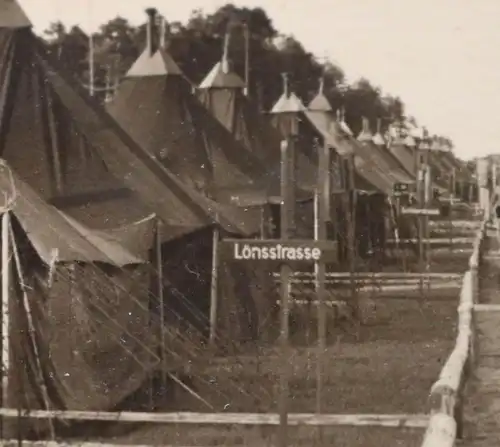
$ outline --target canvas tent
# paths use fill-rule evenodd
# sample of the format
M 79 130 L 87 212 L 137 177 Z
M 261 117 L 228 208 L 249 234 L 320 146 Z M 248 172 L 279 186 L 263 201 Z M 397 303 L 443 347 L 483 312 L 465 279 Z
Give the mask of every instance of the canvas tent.
M 394 184 L 405 184 L 410 185 L 415 183 L 415 179 L 410 176 L 399 164 L 392 154 L 385 150 L 385 144 L 376 144 L 373 133 L 370 128 L 369 121 L 363 117 L 362 129 L 357 138 L 360 144 L 366 148 L 372 161 L 373 165 L 377 165 L 393 180 Z
M 120 209 L 133 214 L 131 222 L 155 212 L 174 233 L 199 229 L 214 223 L 216 215 L 220 225 L 233 232 L 251 234 L 258 230 L 258 219 L 252 222 L 251 214 L 216 204 L 181 182 L 172 174 L 154 160 L 79 88 L 58 70 L 55 63 L 48 56 L 42 44 L 32 33 L 29 22 L 18 22 L 17 25 L 0 27 L 0 120 L 2 131 L 0 146 L 1 155 L 18 174 L 45 199 L 64 204 L 66 208 L 81 206 L 91 208 L 95 205 L 113 201 L 116 210 Z M 127 216 L 121 222 L 127 224 Z
M 242 143 L 245 149 L 261 159 L 268 166 L 272 167 L 273 190 L 279 197 L 280 193 L 280 166 L 281 162 L 280 149 L 282 137 L 275 127 L 271 123 L 270 119 L 259 110 L 257 104 L 243 93 L 244 84 L 237 74 L 230 69 L 229 64 L 224 54 L 222 62 L 217 62 L 198 87 L 197 96 L 205 106 L 233 136 L 238 141 Z M 298 185 L 298 198 L 304 198 L 311 197 L 317 181 L 316 168 L 300 151 L 297 155 L 297 163 L 300 168 L 297 179 Z
M 386 191 L 390 187 L 384 174 L 370 166 L 370 162 L 360 150 L 359 146 L 352 136 L 350 130 L 340 116 L 335 117 L 331 106 L 323 91 L 323 82 L 321 82 L 318 93 L 309 104 L 305 113 L 308 120 L 320 133 L 323 137 L 323 142 L 333 149 L 336 154 L 336 162 L 332 167 L 332 181 L 334 185 L 331 192 L 340 194 L 332 194 L 332 209 L 335 213 L 337 239 L 339 243 L 341 259 L 347 259 L 347 227 L 350 223 L 347 217 L 348 209 L 354 209 L 355 238 L 358 254 L 362 256 L 366 255 L 370 247 L 375 250 L 382 248 L 385 240 L 384 231 L 384 221 L 386 213 L 385 196 Z M 346 203 L 345 193 L 352 179 L 354 191 L 352 195 Z M 349 171 L 354 168 L 351 178 Z M 350 158 L 353 163 L 347 163 Z M 336 176 L 340 181 L 335 181 Z
M 9 294 L 11 367 L 9 371 L 8 400 L 3 406 L 31 408 L 111 409 L 141 385 L 158 362 L 156 351 L 158 333 L 148 311 L 150 296 L 141 285 L 147 282 L 148 271 L 147 260 L 137 256 L 118 244 L 73 221 L 55 208 L 49 205 L 5 164 L 0 165 L 0 191 L 9 199 L 6 213 L 10 215 L 10 239 L 6 245 L 10 258 L 10 290 Z M 1 225 L 9 225 L 5 218 Z
M 474 195 L 473 186 L 475 183 L 470 172 L 467 168 L 466 164 L 455 156 L 450 148 L 443 144 L 436 152 L 437 155 L 446 167 L 451 176 L 450 186 L 453 190 L 454 196 L 465 202 L 470 201 Z
M 409 174 L 415 178 L 416 178 L 416 163 L 415 156 L 412 150 L 405 143 L 404 139 L 401 134 L 393 129 L 391 129 L 389 137 L 388 146 L 389 150 Z
M 49 201 L 65 212 L 65 219 L 73 229 L 88 240 L 98 238 L 101 251 L 109 244 L 123 247 L 136 258 L 149 260 L 157 249 L 155 239 L 161 243 L 164 280 L 161 287 L 165 292 L 167 307 L 174 304 L 169 300 L 175 287 L 178 301 L 183 300 L 185 320 L 207 318 L 206 309 L 210 291 L 212 227 L 217 226 L 225 234 L 250 237 L 259 231 L 259 215 L 249 210 L 216 203 L 183 183 L 125 133 L 115 121 L 80 88 L 57 68 L 57 63 L 48 56 L 42 43 L 33 35 L 30 24 L 16 3 L 9 0 L 0 0 L 1 19 L 0 40 L 0 152 L 20 181 L 27 185 L 44 201 Z M 240 305 L 231 315 L 239 317 L 252 307 L 268 314 L 270 297 L 265 286 L 268 273 L 253 266 L 222 266 L 223 272 L 233 281 L 221 286 L 220 299 L 225 302 L 235 299 L 247 306 Z M 155 292 L 150 286 L 159 268 L 147 263 L 147 274 L 138 270 L 137 276 L 125 272 L 127 296 L 134 297 Z M 93 287 L 95 281 L 84 272 L 68 270 L 63 275 L 79 278 L 85 287 Z M 65 291 L 55 298 L 55 306 L 63 306 L 70 287 L 77 291 L 81 284 L 68 279 Z M 186 253 L 182 238 L 190 238 L 192 247 L 204 246 L 202 253 L 195 251 Z M 99 288 L 107 290 L 115 285 L 99 274 Z M 96 410 L 110 403 L 103 394 L 101 401 L 90 403 Z M 252 333 L 255 327 L 244 327 L 234 318 L 242 333 Z M 248 283 L 261 274 L 260 289 Z M 171 268 L 174 261 L 183 270 Z M 127 376 L 125 370 L 115 373 Z M 89 324 L 98 323 L 89 318 Z
M 447 173 L 446 169 L 435 155 L 431 149 L 425 145 L 420 144 L 418 148 L 415 139 L 410 135 L 403 137 L 402 132 L 392 127 L 389 131 L 389 141 L 388 146 L 391 153 L 395 156 L 406 171 L 416 178 L 417 172 L 417 152 L 426 160 L 431 169 L 431 173 L 435 187 L 441 194 L 445 194 L 448 190 L 446 181 L 444 177 Z
M 328 117 L 321 111 L 315 111 L 306 109 L 302 102 L 293 92 L 289 93 L 286 85 L 285 90 L 283 94 L 274 105 L 270 112 L 273 116 L 272 120 L 275 127 L 279 130 L 282 135 L 286 134 L 292 125 L 296 126 L 298 152 L 303 154 L 314 166 L 317 172 L 318 160 L 318 154 L 317 147 L 319 142 L 324 142 L 336 152 L 339 156 L 343 156 L 353 154 L 354 150 L 347 138 L 336 138 L 335 129 Z M 362 189 L 368 191 L 377 191 L 379 186 L 383 184 L 383 180 L 376 176 L 371 176 L 366 173 L 361 173 L 356 169 L 355 178 L 356 188 Z M 298 170 L 300 176 L 300 164 Z
M 204 105 L 246 150 L 260 159 L 264 165 L 269 167 L 271 185 L 270 190 L 269 205 L 265 211 L 266 221 L 265 236 L 279 236 L 279 208 L 281 201 L 281 145 L 284 137 L 272 124 L 269 116 L 262 113 L 253 100 L 243 94 L 244 83 L 230 68 L 225 53 L 222 60 L 216 64 L 201 83 L 197 93 L 199 99 Z M 312 237 L 313 220 L 310 206 L 317 182 L 317 170 L 313 162 L 301 151 L 297 151 L 296 155 L 295 190 L 296 210 L 295 233 L 296 237 Z
M 182 181 L 220 202 L 235 203 L 244 206 L 266 204 L 275 176 L 272 166 L 268 166 L 236 140 L 220 122 L 210 114 L 192 93 L 192 87 L 166 49 L 158 45 L 153 15 L 148 22 L 149 39 L 145 49 L 129 70 L 112 100 L 107 106 L 108 111 L 131 137 Z
M 392 186 L 390 178 L 377 165 L 373 165 L 370 155 L 360 147 L 350 133 L 340 116 L 336 118 L 328 101 L 320 87 L 319 92 L 304 111 L 304 121 L 315 130 L 322 139 L 341 157 L 348 155 L 353 155 L 355 170 L 355 188 L 360 191 L 370 192 L 380 192 L 389 193 Z

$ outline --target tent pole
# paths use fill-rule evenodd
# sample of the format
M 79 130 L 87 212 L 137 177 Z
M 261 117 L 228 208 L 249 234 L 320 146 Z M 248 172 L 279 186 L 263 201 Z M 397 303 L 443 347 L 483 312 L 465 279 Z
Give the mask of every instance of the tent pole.
M 290 361 L 289 344 L 289 324 L 291 285 L 291 267 L 287 264 L 282 264 L 280 273 L 281 281 L 281 307 L 280 336 L 282 360 L 281 371 L 279 383 L 279 424 L 278 447 L 288 447 L 288 413 Z M 281 149 L 281 199 L 280 221 L 281 241 L 289 240 L 290 235 L 293 205 L 292 201 L 290 178 L 291 171 L 290 166 L 292 164 L 290 158 L 294 156 L 293 146 L 294 144 L 294 136 L 289 135 L 287 139 L 282 142 Z
M 245 96 L 249 96 L 250 89 L 249 86 L 250 78 L 249 80 L 250 74 L 249 76 L 250 70 L 250 53 L 249 55 L 250 49 L 250 38 L 248 24 L 245 23 L 243 26 L 245 46 L 245 83 L 244 92 Z
M 317 306 L 317 328 L 318 334 L 316 384 L 316 411 L 319 416 L 322 412 L 323 378 L 324 358 L 326 347 L 326 334 L 327 330 L 326 323 L 326 286 L 325 282 L 326 276 L 326 267 L 324 259 L 315 263 Z M 315 198 L 317 203 L 315 217 L 315 240 L 326 240 L 326 227 L 328 191 L 329 167 L 329 148 L 325 141 L 322 147 L 318 147 L 319 152 L 318 177 L 318 186 L 316 191 Z M 323 431 L 321 427 L 318 427 L 318 437 L 320 441 L 323 436 Z
M 320 201 L 318 188 L 316 188 L 314 192 L 313 203 L 313 210 L 314 240 L 318 240 L 320 237 L 320 216 L 319 205 Z M 306 344 L 309 348 L 310 345 L 311 337 L 310 325 L 312 318 L 312 300 L 308 298 L 307 301 L 307 310 L 306 333 Z M 318 267 L 316 262 L 314 266 L 315 270 L 316 284 L 315 283 L 316 290 L 317 294 L 319 289 L 318 276 Z M 309 366 L 309 355 L 308 357 L 308 368 Z
M 450 198 L 449 219 L 450 243 L 450 252 L 453 252 L 453 218 L 452 214 L 454 201 L 455 191 L 455 170 L 453 167 L 452 171 L 451 180 L 450 191 L 451 193 Z
M 89 96 L 93 97 L 95 92 L 94 83 L 95 74 L 94 55 L 94 41 L 93 34 L 91 31 L 89 34 L 89 53 L 88 57 L 89 79 Z
M 166 335 L 165 328 L 165 309 L 163 283 L 163 268 L 162 245 L 162 226 L 161 221 L 157 218 L 156 245 L 156 253 L 157 275 L 157 284 L 160 312 L 160 345 L 161 353 L 160 357 L 161 365 L 161 378 L 162 386 L 166 386 L 167 377 L 166 376 L 166 368 L 167 368 L 165 339 Z
M 9 295 L 10 287 L 10 252 L 9 241 L 10 215 L 9 211 L 5 210 L 2 216 L 1 242 L 2 254 L 2 407 L 9 407 L 9 395 L 10 357 L 10 324 L 9 307 L 10 299 Z M 4 434 L 5 424 L 4 419 L 2 421 L 2 435 Z
M 416 187 L 416 200 L 418 208 L 424 208 L 423 192 L 424 186 L 424 176 L 422 159 L 423 153 L 418 144 L 417 144 L 414 150 L 415 169 L 417 178 Z M 420 273 L 419 286 L 419 295 L 423 301 L 424 291 L 423 277 L 424 263 L 423 253 L 424 247 L 423 237 L 424 239 L 423 224 L 423 216 L 421 215 L 416 216 L 417 222 L 417 233 L 418 255 L 418 269 Z
M 360 315 L 359 303 L 357 301 L 356 278 L 355 279 L 356 269 L 356 261 L 357 253 L 355 240 L 356 236 L 356 229 L 357 193 L 355 189 L 354 178 L 355 167 L 353 154 L 348 158 L 348 180 L 346 196 L 348 224 L 347 227 L 348 249 L 351 297 L 351 305 L 354 310 L 356 319 L 359 319 Z
M 43 375 L 42 364 L 36 338 L 36 331 L 28 295 L 26 291 L 25 282 L 19 252 L 11 225 L 9 231 L 12 247 L 12 252 L 15 263 L 17 276 L 21 284 L 23 299 L 23 307 L 27 317 L 29 334 L 34 352 L 36 365 L 38 369 L 37 378 L 41 389 L 45 407 L 46 410 L 50 411 L 51 409 L 49 396 L 46 384 Z M 56 438 L 54 425 L 52 416 L 48 420 L 51 438 L 53 440 Z M 18 398 L 20 404 L 20 395 Z
M 431 287 L 429 274 L 431 262 L 431 256 L 430 233 L 429 216 L 424 216 L 425 241 L 426 239 L 425 260 L 426 264 L 425 267 L 428 293 L 429 292 Z M 426 176 L 425 177 L 425 207 L 429 208 L 432 202 L 433 198 L 433 185 L 431 173 L 431 168 L 429 164 L 428 160 L 426 160 L 425 169 Z
M 212 265 L 211 280 L 210 303 L 210 326 L 209 343 L 211 347 L 215 347 L 217 334 L 218 301 L 219 269 L 219 255 L 218 250 L 220 238 L 219 228 L 217 224 L 218 220 L 216 216 L 216 224 L 213 229 L 212 250 Z

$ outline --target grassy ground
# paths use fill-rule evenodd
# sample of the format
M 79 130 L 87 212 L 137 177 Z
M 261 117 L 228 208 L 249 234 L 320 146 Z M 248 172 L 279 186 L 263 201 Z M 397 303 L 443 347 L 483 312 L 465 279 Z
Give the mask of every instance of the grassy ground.
M 275 429 L 244 428 L 236 427 L 199 428 L 195 430 L 182 427 L 168 429 L 158 426 L 144 426 L 125 437 L 116 438 L 109 442 L 117 442 L 129 444 L 171 445 L 186 446 L 238 446 L 259 447 L 276 446 L 278 441 Z M 418 429 L 386 428 L 372 427 L 344 427 L 324 428 L 322 442 L 317 439 L 318 434 L 317 429 L 302 427 L 300 428 L 291 428 L 289 432 L 289 446 L 302 446 L 306 447 L 319 446 L 352 447 L 373 447 L 378 446 L 403 447 L 420 447 L 424 431 Z
M 365 413 L 426 413 L 428 392 L 453 345 L 456 316 L 456 302 L 449 300 L 434 300 L 431 304 L 412 300 L 384 299 L 380 296 L 356 339 L 353 328 L 339 325 L 329 327 L 329 345 L 324 357 L 325 361 L 322 402 L 325 413 Z M 293 347 L 286 361 L 274 346 L 248 347 L 250 352 L 231 359 L 214 358 L 192 371 L 192 384 L 218 411 L 239 412 L 277 412 L 277 388 L 281 366 L 288 365 L 290 376 L 290 396 L 289 407 L 291 412 L 314 412 L 316 391 L 316 348 L 305 346 L 306 330 L 300 330 L 292 336 Z M 225 445 L 238 446 L 276 445 L 276 427 L 265 428 L 232 426 L 196 427 L 181 425 L 130 424 L 128 433 L 123 432 L 124 427 L 103 427 L 99 432 L 109 442 L 132 444 L 207 446 Z M 382 445 L 420 446 L 424 431 L 416 429 L 361 427 L 331 427 L 324 430 L 323 445 L 354 447 Z M 312 428 L 290 428 L 291 445 L 318 445 L 314 439 L 316 431 Z M 175 408 L 169 407 L 164 411 L 208 411 L 187 393 L 178 393 Z M 312 333 L 315 329 L 314 318 L 309 328 Z
M 427 392 L 435 379 L 444 360 L 444 355 L 452 348 L 456 311 L 456 303 L 450 301 L 434 302 L 428 305 L 416 301 L 376 299 L 374 309 L 370 310 L 365 323 L 357 334 L 356 329 L 347 323 L 334 325 L 329 323 L 328 349 L 324 356 L 324 374 L 323 409 L 329 413 L 425 413 Z M 258 355 L 244 356 L 229 361 L 225 359 L 211 361 L 203 371 L 204 377 L 212 384 L 211 399 L 219 409 L 224 408 L 228 411 L 276 411 L 277 383 L 282 364 L 289 365 L 291 395 L 290 412 L 314 412 L 316 387 L 316 348 L 305 346 L 307 328 L 300 327 L 292 336 L 293 349 L 286 358 L 274 348 L 260 348 Z M 310 326 L 311 338 L 317 327 L 313 319 Z M 192 408 L 188 400 L 183 400 L 185 410 Z
M 431 290 L 427 302 L 416 299 L 404 299 L 412 293 L 398 299 L 376 296 L 365 315 L 366 321 L 357 332 L 349 322 L 328 324 L 328 347 L 324 355 L 322 406 L 325 413 L 372 413 L 401 414 L 426 413 L 428 392 L 453 346 L 455 334 L 456 312 L 459 290 Z M 316 350 L 314 343 L 316 320 L 314 315 L 307 314 L 304 322 L 294 327 L 291 335 L 292 349 L 286 357 L 274 346 L 247 346 L 241 354 L 230 359 L 212 357 L 201 361 L 189 371 L 191 386 L 214 407 L 212 411 L 243 412 L 277 412 L 279 374 L 286 365 L 290 378 L 289 412 L 314 412 L 316 403 Z M 234 426 L 198 427 L 186 425 L 128 424 L 124 426 L 102 425 L 95 431 L 99 436 L 89 434 L 84 439 L 126 444 L 202 446 L 259 446 L 276 445 L 276 427 L 263 428 Z M 290 446 L 333 445 L 340 447 L 402 446 L 409 447 L 420 446 L 424 431 L 415 429 L 363 427 L 326 427 L 321 445 L 315 440 L 316 428 L 290 428 Z M 466 270 L 470 253 L 442 250 L 432 254 L 431 271 L 461 273 Z M 164 411 L 207 411 L 206 407 L 186 392 L 176 390 L 176 401 L 160 409 Z M 400 261 L 388 265 L 377 271 L 403 271 Z M 406 270 L 419 271 L 415 257 L 407 263 Z

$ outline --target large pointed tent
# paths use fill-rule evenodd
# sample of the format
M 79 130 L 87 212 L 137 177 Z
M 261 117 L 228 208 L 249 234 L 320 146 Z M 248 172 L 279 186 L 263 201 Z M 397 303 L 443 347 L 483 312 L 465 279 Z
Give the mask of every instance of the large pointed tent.
M 382 248 L 385 240 L 384 231 L 385 208 L 383 191 L 388 187 L 381 175 L 371 169 L 368 160 L 362 156 L 345 122 L 335 117 L 332 106 L 326 97 L 323 90 L 323 80 L 321 80 L 318 93 L 309 104 L 305 116 L 316 129 L 322 130 L 323 142 L 336 152 L 336 162 L 331 166 L 332 177 L 338 177 L 342 181 L 338 182 L 333 178 L 331 183 L 338 186 L 333 188 L 333 192 L 346 192 L 346 186 L 354 179 L 354 184 L 349 186 L 354 187 L 355 197 L 350 198 L 350 204 L 340 195 L 333 195 L 332 200 L 336 211 L 335 220 L 337 224 L 337 239 L 344 259 L 347 255 L 347 227 L 350 223 L 347 217 L 349 209 L 354 211 L 355 238 L 357 242 L 358 251 L 362 256 L 366 253 L 369 246 L 376 248 Z M 371 185 L 379 185 L 377 188 Z M 352 163 L 347 162 L 350 158 Z M 354 172 L 350 173 L 353 168 Z
M 140 386 L 159 361 L 154 351 L 158 345 L 148 310 L 150 298 L 146 290 L 139 287 L 149 272 L 148 259 L 135 255 L 119 244 L 76 222 L 48 204 L 2 161 L 0 168 L 0 188 L 6 200 L 2 203 L 11 220 L 2 219 L 2 225 L 9 225 L 10 239 L 6 244 L 10 257 L 10 350 L 13 361 L 9 374 L 8 402 L 4 402 L 4 406 L 30 408 L 67 408 L 82 409 L 111 408 Z M 102 353 L 107 353 L 105 362 Z M 21 386 L 24 392 L 18 393 Z
M 368 119 L 362 117 L 362 129 L 357 138 L 360 144 L 364 146 L 367 150 L 367 152 L 371 158 L 373 164 L 378 166 L 393 180 L 394 184 L 412 184 L 416 181 L 407 172 L 402 169 L 397 161 L 391 153 L 385 150 L 384 143 L 379 144 L 374 140 L 374 136 L 370 128 Z
M 150 155 L 176 175 L 179 179 L 218 201 L 238 203 L 243 206 L 266 203 L 273 172 L 253 154 L 248 152 L 198 100 L 192 93 L 192 87 L 164 46 L 159 45 L 155 25 L 155 10 L 148 10 L 150 15 L 148 23 L 148 41 L 145 49 L 130 69 L 119 86 L 113 99 L 107 106 L 107 110 L 133 139 L 148 151 Z
M 259 226 L 248 227 L 249 213 L 242 213 L 227 207 L 221 207 L 182 183 L 155 161 L 76 85 L 56 67 L 56 63 L 50 59 L 42 44 L 32 33 L 30 22 L 15 22 L 12 26 L 2 17 L 4 26 L 0 30 L 0 136 L 0 154 L 18 174 L 45 199 L 72 205 L 85 205 L 89 202 L 98 203 L 113 202 L 116 206 L 133 213 L 147 209 L 148 213 L 155 212 L 174 232 L 183 228 L 187 231 L 199 229 L 213 223 L 216 215 L 221 224 L 237 233 L 247 225 L 249 235 Z M 8 5 L 10 11 L 21 8 L 13 1 L 2 0 L 0 5 Z M 72 200 L 63 200 L 70 195 Z
M 343 185 L 347 184 L 347 179 L 340 179 L 344 173 L 340 172 L 341 159 L 348 157 L 353 157 L 355 170 L 354 175 L 354 188 L 358 191 L 370 192 L 381 191 L 383 187 L 384 183 L 378 175 L 372 175 L 365 162 L 359 156 L 356 152 L 356 148 L 349 134 L 344 131 L 341 124 L 335 117 L 332 106 L 326 97 L 323 91 L 323 84 L 321 81 L 319 90 L 315 97 L 312 99 L 304 113 L 304 117 L 307 121 L 329 147 L 334 150 L 337 156 L 335 161 L 332 165 L 333 170 L 332 175 L 339 178 L 331 180 L 338 186 L 332 189 L 341 189 Z
M 17 4 L 11 0 L 0 0 L 0 130 L 0 152 L 20 181 L 27 185 L 45 202 L 50 201 L 66 213 L 65 219 L 79 235 L 97 243 L 102 251 L 111 244 L 119 245 L 140 259 L 149 259 L 156 250 L 161 252 L 166 306 L 171 306 L 175 290 L 183 306 L 185 320 L 200 321 L 200 315 L 206 319 L 210 292 L 212 227 L 215 223 L 226 234 L 251 236 L 259 231 L 259 221 L 257 213 L 227 205 L 220 205 L 182 182 L 138 144 L 80 87 L 61 71 L 31 30 L 31 25 Z M 224 266 L 221 274 L 226 271 L 232 280 L 229 286 L 221 285 L 220 300 L 226 304 L 234 299 L 238 300 L 236 315 L 255 313 L 255 306 L 259 307 L 257 295 L 267 304 L 266 290 L 257 291 L 250 282 L 261 273 L 255 268 Z M 153 270 L 137 276 L 125 274 L 126 280 L 132 283 L 126 297 L 134 300 L 139 292 L 151 296 L 150 286 L 158 274 L 158 263 L 148 265 Z M 93 409 L 109 409 L 121 403 L 102 394 L 100 401 L 82 401 L 82 406 L 91 405 Z M 254 331 L 255 318 L 252 324 L 237 322 L 242 332 Z M 57 295 L 54 305 L 64 306 L 66 290 Z M 103 280 L 99 284 L 102 292 L 114 284 Z M 86 278 L 89 287 L 94 285 L 93 279 L 82 274 L 82 280 Z M 57 224 L 55 234 L 63 235 L 62 224 Z M 89 255 L 89 261 L 104 262 Z M 66 404 L 60 401 L 57 408 L 66 408 Z M 163 243 L 158 250 L 154 239 Z M 78 261 L 76 253 L 68 262 Z M 123 386 L 125 394 L 130 391 L 129 386 Z M 116 378 L 124 372 L 116 369 Z M 44 228 L 44 219 L 37 221 Z M 51 242 L 52 248 L 58 248 L 55 242 Z M 95 290 L 87 293 L 101 295 Z M 198 308 L 195 316 L 193 306 Z
M 266 210 L 268 216 L 266 234 L 271 235 L 277 235 L 279 230 L 279 207 L 281 203 L 281 147 L 283 136 L 272 124 L 270 116 L 262 113 L 255 102 L 243 93 L 244 84 L 240 77 L 230 68 L 225 52 L 221 61 L 217 63 L 200 84 L 197 94 L 200 101 L 219 121 L 244 148 L 262 161 L 264 165 L 269 167 L 270 183 L 269 205 Z M 317 181 L 317 170 L 311 160 L 300 151 L 296 155 L 295 196 L 297 209 L 295 233 L 297 237 L 309 237 L 313 226 L 312 214 L 307 211 L 311 204 Z
M 318 142 L 324 142 L 341 156 L 352 154 L 354 150 L 347 138 L 343 135 L 339 138 L 335 132 L 334 125 L 330 119 L 326 117 L 324 112 L 319 110 L 308 110 L 294 92 L 290 92 L 288 87 L 286 79 L 283 93 L 277 101 L 270 112 L 273 116 L 273 123 L 284 136 L 289 128 L 292 119 L 297 125 L 298 129 L 298 152 L 302 153 L 314 165 L 317 173 L 319 159 L 317 148 Z M 363 174 L 358 172 L 360 175 L 355 178 L 357 188 L 369 191 L 378 191 L 383 185 L 383 181 L 378 177 L 370 177 L 368 173 Z M 300 176 L 300 164 L 298 170 Z
M 279 196 L 280 172 L 281 157 L 280 150 L 282 136 L 271 123 L 270 118 L 262 113 L 254 101 L 243 93 L 245 85 L 243 81 L 231 68 L 225 52 L 221 61 L 217 62 L 198 87 L 198 97 L 205 106 L 246 149 L 258 157 L 268 166 L 272 167 L 273 183 L 273 190 Z M 304 197 L 311 196 L 316 184 L 316 170 L 310 160 L 305 157 L 303 153 L 297 153 L 297 163 L 300 168 L 298 175 L 298 197 Z
M 401 128 L 397 128 L 393 125 L 389 130 L 388 134 L 389 138 L 388 146 L 389 150 L 410 175 L 416 178 L 418 173 L 417 172 L 418 161 L 417 156 L 422 156 L 429 165 L 431 169 L 431 173 L 435 188 L 444 193 L 447 189 L 447 185 L 444 179 L 444 174 L 446 170 L 441 162 L 436 156 L 429 145 L 419 135 L 420 142 L 417 142 L 411 131 L 405 131 Z
M 412 149 L 407 144 L 415 144 L 413 139 L 406 141 L 401 132 L 393 126 L 389 128 L 388 137 L 388 147 L 390 151 L 404 169 L 415 179 L 417 175 L 417 172 L 415 155 Z
M 430 144 L 428 144 L 426 149 L 427 153 L 426 156 L 427 162 L 431 167 L 431 174 L 434 184 L 439 188 L 444 191 L 448 191 L 450 178 L 452 174 L 452 170 L 449 169 L 448 165 L 445 161 L 440 155 L 438 146 L 436 140 L 431 140 Z
M 302 105 L 302 117 L 301 122 L 305 128 L 303 132 L 305 135 L 314 133 L 318 137 L 326 144 L 337 152 L 338 156 L 352 155 L 354 158 L 354 162 L 356 170 L 355 181 L 355 188 L 361 191 L 388 193 L 391 187 L 391 182 L 384 172 L 370 165 L 370 160 L 361 149 L 353 137 L 343 129 L 342 123 L 336 119 L 332 109 L 320 86 L 318 93 L 312 100 L 307 108 Z M 275 106 L 276 108 L 288 95 L 289 99 L 296 102 L 301 100 L 292 92 L 290 95 L 285 91 Z
M 473 183 L 471 174 L 467 169 L 466 164 L 455 156 L 452 151 L 451 145 L 445 141 L 438 141 L 438 145 L 435 148 L 436 157 L 438 157 L 445 168 L 447 173 L 448 181 L 451 190 L 455 198 L 459 198 L 464 201 L 470 201 L 471 191 Z

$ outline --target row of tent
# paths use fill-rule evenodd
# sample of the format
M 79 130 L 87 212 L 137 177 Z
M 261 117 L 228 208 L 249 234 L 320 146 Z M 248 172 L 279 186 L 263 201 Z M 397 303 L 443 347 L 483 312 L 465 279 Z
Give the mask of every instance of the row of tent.
M 12 405 L 93 410 L 114 409 L 159 367 L 157 322 L 150 314 L 157 314 L 160 289 L 169 310 L 169 344 L 172 354 L 167 369 L 171 375 L 190 357 L 196 344 L 178 328 L 185 323 L 206 336 L 212 262 L 212 228 L 217 227 L 224 236 L 252 238 L 263 233 L 263 215 L 273 216 L 280 204 L 280 145 L 292 123 L 296 130 L 296 165 L 297 235 L 312 236 L 312 199 L 317 185 L 318 141 L 329 146 L 334 154 L 331 172 L 332 188 L 341 190 L 346 181 L 342 161 L 347 156 L 354 158 L 354 188 L 361 193 L 358 204 L 370 215 L 358 220 L 358 235 L 369 233 L 362 226 L 385 219 L 384 198 L 392 194 L 397 183 L 414 184 L 416 175 L 412 146 L 396 137 L 389 146 L 378 132 L 374 137 L 365 122 L 363 133 L 355 139 L 342 118 L 336 117 L 321 90 L 307 108 L 287 88 L 269 115 L 261 113 L 251 99 L 243 94 L 243 81 L 221 60 L 196 90 L 164 47 L 155 45 L 154 17 L 150 17 L 150 39 L 105 110 L 60 68 L 32 31 L 30 22 L 15 0 L 0 0 L 0 146 L 2 161 L 0 184 L 10 204 L 12 244 L 19 252 L 12 287 L 12 340 L 14 356 Z M 266 266 L 228 264 L 222 265 L 225 280 L 220 291 L 225 335 L 233 340 L 255 339 L 265 330 L 264 318 L 275 303 L 273 281 Z M 446 190 L 446 174 L 453 170 L 460 173 L 461 165 L 450 152 L 430 151 L 437 174 L 436 183 Z M 337 236 L 346 229 L 339 225 Z M 20 382 L 25 390 L 20 398 Z
M 198 86 L 194 86 L 184 75 L 165 47 L 158 44 L 160 38 L 155 31 L 155 10 L 149 10 L 148 45 L 127 73 L 114 98 L 107 106 L 108 111 L 124 129 L 156 159 L 185 182 L 206 193 L 221 203 L 234 203 L 243 208 L 276 207 L 280 202 L 280 144 L 289 132 L 291 127 L 295 127 L 298 149 L 295 153 L 295 198 L 306 210 L 299 217 L 299 226 L 296 230 L 297 236 L 312 237 L 312 201 L 318 178 L 318 144 L 327 144 L 332 153 L 331 178 L 331 192 L 344 190 L 350 176 L 348 169 L 342 169 L 342 160 L 351 155 L 354 159 L 354 189 L 361 193 L 369 193 L 377 204 L 373 209 L 385 210 L 378 205 L 377 195 L 391 196 L 397 185 L 414 185 L 417 174 L 417 162 L 415 154 L 415 142 L 409 135 L 404 139 L 396 133 L 388 144 L 379 131 L 373 136 L 365 119 L 362 134 L 355 138 L 342 117 L 335 116 L 321 85 L 315 98 L 305 107 L 301 100 L 285 84 L 283 93 L 269 114 L 263 114 L 255 102 L 244 94 L 245 83 L 231 68 L 226 53 Z M 451 183 L 462 183 L 468 179 L 461 162 L 454 157 L 452 152 L 435 144 L 426 151 L 428 161 L 431 166 L 435 185 L 441 193 L 449 193 Z M 337 208 L 332 220 L 347 213 Z M 369 200 L 365 198 L 358 201 L 360 207 L 366 207 Z M 192 153 L 184 154 L 183 147 L 193 147 Z M 360 221 L 358 234 L 367 234 Z M 280 225 L 274 222 L 275 229 Z

